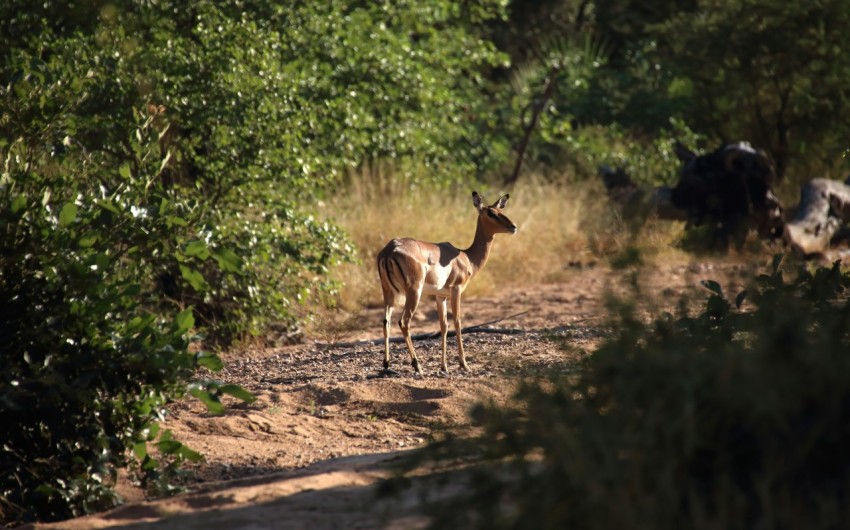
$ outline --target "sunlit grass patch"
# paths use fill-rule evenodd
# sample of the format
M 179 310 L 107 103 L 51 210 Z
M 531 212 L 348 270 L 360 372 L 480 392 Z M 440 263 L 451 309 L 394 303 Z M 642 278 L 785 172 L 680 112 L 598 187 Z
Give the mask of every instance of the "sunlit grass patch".
M 488 296 L 503 288 L 559 281 L 586 265 L 605 264 L 629 248 L 637 247 L 644 260 L 675 258 L 681 253 L 674 246 L 681 233 L 681 223 L 649 222 L 638 230 L 633 230 L 617 216 L 598 182 L 559 184 L 528 176 L 511 189 L 506 190 L 480 184 L 476 189 L 489 201 L 493 201 L 506 191 L 512 195 L 504 211 L 519 227 L 517 234 L 498 234 L 487 266 L 471 283 L 466 292 L 467 296 Z M 357 263 L 340 266 L 333 273 L 342 285 L 339 301 L 341 307 L 349 310 L 381 304 L 380 288 L 374 261 L 376 255 L 391 238 L 410 237 L 431 242 L 447 241 L 460 248 L 467 248 L 473 240 L 477 219 L 471 196 L 473 187 L 452 190 L 415 187 L 388 171 L 379 169 L 351 175 L 343 189 L 330 198 L 325 209 L 330 219 L 346 231 L 357 248 Z

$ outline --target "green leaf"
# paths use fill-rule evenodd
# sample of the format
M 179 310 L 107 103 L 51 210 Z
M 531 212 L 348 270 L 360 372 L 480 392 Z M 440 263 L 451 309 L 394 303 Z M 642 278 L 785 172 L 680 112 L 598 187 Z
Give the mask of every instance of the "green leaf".
M 145 329 L 149 327 L 156 319 L 155 315 L 148 315 L 143 317 L 139 316 L 133 317 L 128 323 L 126 328 L 127 332 L 131 333 Z
M 160 452 L 164 454 L 173 454 L 177 452 L 183 445 L 182 443 L 174 440 L 160 440 L 155 444 Z
M 203 291 L 208 287 L 202 274 L 197 270 L 181 264 L 179 267 L 183 278 L 197 291 Z
M 718 282 L 711 280 L 701 280 L 701 284 L 710 291 L 722 297 L 723 296 L 722 289 Z
M 59 224 L 61 227 L 65 227 L 71 224 L 76 218 L 78 208 L 75 204 L 69 202 L 64 205 L 61 210 L 59 216 Z
M 201 352 L 196 359 L 197 364 L 210 370 L 214 372 L 220 371 L 224 366 L 223 361 L 219 357 L 215 355 Z
M 241 271 L 243 263 L 243 261 L 236 253 L 229 249 L 223 249 L 214 253 L 214 256 L 221 270 L 226 272 L 237 273 Z
M 94 262 L 100 270 L 104 270 L 108 268 L 111 264 L 111 260 L 109 256 L 105 253 L 101 252 L 94 256 Z
M 181 447 L 178 451 L 177 454 L 186 460 L 193 462 L 198 462 L 204 459 L 203 455 L 198 452 L 193 450 L 184 444 L 183 443 Z
M 128 180 L 131 176 L 131 171 L 129 163 L 125 163 L 120 166 L 119 171 L 120 176 Z
M 149 426 L 149 431 L 146 438 L 149 442 L 155 439 L 159 433 L 161 428 L 159 423 L 154 423 Z
M 99 234 L 95 232 L 88 232 L 79 239 L 78 243 L 81 248 L 90 248 L 96 243 L 99 238 Z
M 195 240 L 187 244 L 184 249 L 184 253 L 188 256 L 192 256 L 204 260 L 208 258 L 210 254 L 208 249 L 205 243 L 199 240 Z
M 225 410 L 221 402 L 214 396 L 205 390 L 199 388 L 190 389 L 190 395 L 200 400 L 207 408 L 210 413 L 218 415 L 223 414 Z
M 109 200 L 104 200 L 98 199 L 94 202 L 102 208 L 115 214 L 120 214 L 120 210 L 117 207 L 113 202 Z
M 135 455 L 139 460 L 143 460 L 148 454 L 147 449 L 147 444 L 144 440 L 135 444 L 134 443 L 132 450 Z
M 162 172 L 167 166 L 172 157 L 172 151 L 171 153 L 170 149 L 162 161 L 159 169 L 159 173 L 163 173 Z
M 27 204 L 27 200 L 25 196 L 21 195 L 17 195 L 12 201 L 10 209 L 12 214 L 14 214 L 21 210 L 25 208 Z
M 191 307 L 181 312 L 176 316 L 176 321 L 178 328 L 178 333 L 183 333 L 189 330 L 194 326 L 195 320 L 193 314 L 193 310 Z
M 240 386 L 235 384 L 225 384 L 218 389 L 223 393 L 228 394 L 241 400 L 247 403 L 251 403 L 255 401 L 256 397 L 252 394 Z
M 186 226 L 189 224 L 183 218 L 175 216 L 168 216 L 166 219 L 166 225 L 170 228 L 174 226 Z
M 143 461 L 141 466 L 142 470 L 147 471 L 151 471 L 155 470 L 158 466 L 158 460 L 150 457 L 150 455 L 146 455 Z

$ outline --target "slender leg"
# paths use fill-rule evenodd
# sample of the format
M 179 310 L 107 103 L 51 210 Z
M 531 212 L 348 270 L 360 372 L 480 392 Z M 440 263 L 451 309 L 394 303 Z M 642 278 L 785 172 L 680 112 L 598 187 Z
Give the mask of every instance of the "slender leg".
M 441 350 L 442 354 L 441 361 L 442 361 L 441 370 L 447 374 L 448 374 L 447 360 L 447 332 L 448 328 L 447 317 L 447 298 L 443 297 L 435 297 L 437 308 L 438 316 L 441 332 Z
M 390 324 L 393 311 L 393 306 L 391 301 L 390 304 L 385 307 L 385 318 L 383 322 L 384 342 L 385 349 L 384 362 L 384 370 L 388 370 L 390 365 L 390 344 L 389 340 L 390 334 Z
M 399 324 L 410 354 L 411 360 L 411 364 L 416 374 L 422 375 L 421 367 L 415 351 L 410 334 L 409 324 L 411 319 L 417 308 L 421 297 L 421 290 L 415 289 L 409 289 L 406 294 L 405 306 Z
M 467 371 L 469 370 L 465 357 L 461 333 L 461 324 L 462 324 L 460 303 L 461 299 L 461 292 L 459 288 L 454 288 L 451 293 L 452 315 L 456 333 L 457 343 L 458 349 L 459 363 L 462 370 Z

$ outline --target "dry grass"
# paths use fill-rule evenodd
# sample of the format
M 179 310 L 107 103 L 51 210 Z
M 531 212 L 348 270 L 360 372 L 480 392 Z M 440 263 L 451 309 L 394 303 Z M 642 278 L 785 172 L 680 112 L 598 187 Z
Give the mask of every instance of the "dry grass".
M 640 248 L 643 257 L 672 257 L 678 252 L 671 248 L 682 229 L 668 223 L 650 223 L 636 234 L 615 216 L 598 182 L 562 185 L 526 178 L 509 191 L 512 196 L 504 212 L 520 227 L 515 235 L 498 235 L 489 261 L 484 271 L 472 281 L 467 291 L 470 296 L 489 295 L 502 286 L 517 286 L 558 281 L 566 275 L 575 273 L 576 267 L 604 261 L 634 246 Z M 374 257 L 389 240 L 395 237 L 410 237 L 435 242 L 448 241 L 463 249 L 472 242 L 476 224 L 476 213 L 472 204 L 471 189 L 460 189 L 453 192 L 413 188 L 388 174 L 353 175 L 345 190 L 334 197 L 326 209 L 329 218 L 345 229 L 359 250 L 358 263 L 338 267 L 334 276 L 343 283 L 339 305 L 345 310 L 354 311 L 359 307 L 380 305 L 381 299 Z M 503 190 L 483 188 L 479 190 L 488 201 L 495 201 Z

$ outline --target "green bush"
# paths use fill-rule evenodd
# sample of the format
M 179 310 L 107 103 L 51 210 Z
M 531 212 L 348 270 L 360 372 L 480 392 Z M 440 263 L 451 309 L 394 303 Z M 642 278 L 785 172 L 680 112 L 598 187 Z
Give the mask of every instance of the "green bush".
M 56 520 L 111 506 L 117 501 L 113 488 L 117 469 L 131 465 L 147 487 L 165 489 L 168 477 L 181 460 L 201 457 L 157 427 L 167 402 L 190 392 L 216 412 L 222 392 L 251 400 L 242 389 L 208 380 L 187 384 L 200 366 L 216 370 L 222 365 L 216 356 L 188 349 L 195 323 L 192 307 L 168 298 L 156 272 L 177 263 L 188 283 L 196 276 L 195 262 L 207 257 L 225 271 L 238 271 L 239 263 L 230 251 L 203 240 L 203 218 L 196 199 L 163 179 L 170 155 L 162 152 L 155 117 L 136 111 L 136 128 L 121 144 L 127 151 L 89 151 L 75 140 L 79 108 L 89 102 L 97 74 L 76 78 L 74 68 L 58 61 L 22 60 L 23 72 L 0 93 L 4 101 L 0 140 L 3 168 L 0 177 L 0 296 L 5 301 L 0 316 L 0 351 L 5 369 L 0 382 L 0 411 L 6 428 L 0 455 L 0 517 L 5 524 L 37 519 Z
M 599 167 L 604 165 L 613 168 L 622 168 L 637 184 L 648 187 L 664 185 L 673 186 L 678 182 L 681 162 L 675 155 L 674 145 L 677 140 L 681 141 L 687 146 L 695 146 L 703 142 L 703 137 L 692 130 L 682 120 L 670 119 L 668 127 L 658 131 L 655 139 L 651 141 L 637 137 L 617 125 L 602 126 L 586 126 L 566 131 L 560 137 L 560 147 L 563 156 L 571 160 L 576 176 L 585 179 L 599 179 Z
M 439 514 L 433 527 L 507 528 L 842 528 L 850 515 L 850 460 L 845 449 L 850 441 L 850 308 L 847 297 L 850 277 L 838 268 L 798 271 L 793 280 L 785 280 L 777 258 L 771 273 L 759 276 L 752 287 L 731 302 L 714 281 L 703 284 L 712 292 L 699 315 L 665 315 L 646 325 L 626 305 L 612 324 L 614 335 L 598 349 L 576 375 L 524 383 L 511 406 L 482 405 L 473 413 L 485 432 L 473 442 L 480 465 L 475 466 L 470 492 Z
M 45 125 L 57 130 L 50 143 L 62 147 L 65 137 L 94 155 L 109 154 L 105 163 L 132 167 L 134 155 L 126 141 L 136 130 L 134 108 L 149 115 L 158 131 L 163 167 L 158 174 L 164 186 L 179 188 L 192 202 L 196 243 L 187 251 L 179 249 L 180 263 L 160 262 L 153 275 L 160 279 L 170 304 L 193 307 L 209 338 L 224 345 L 275 324 L 295 325 L 294 306 L 315 293 L 335 289 L 327 279 L 328 269 L 355 253 L 339 229 L 315 218 L 316 203 L 336 187 L 347 170 L 358 165 L 390 162 L 414 184 L 452 185 L 486 169 L 495 155 L 479 133 L 486 80 L 481 73 L 503 59 L 480 35 L 488 20 L 501 16 L 502 2 L 489 0 L 466 3 L 419 1 L 354 5 L 334 0 L 292 6 L 261 0 L 235 7 L 203 0 L 184 10 L 175 3 L 116 2 L 92 8 L 88 19 L 76 7 L 68 20 L 61 16 L 70 8 L 62 2 L 48 2 L 54 9 L 15 7 L 9 25 L 0 27 L 19 48 L 4 51 L 8 59 L 0 68 L 13 103 L 4 137 L 10 142 L 26 134 L 15 129 Z M 30 86 L 37 87 L 48 77 L 63 78 L 64 88 L 55 94 L 28 95 Z M 63 124 L 52 123 L 60 113 Z M 40 27 L 42 34 L 26 34 Z
M 52 131 L 49 140 L 61 156 L 73 145 L 95 163 L 112 167 L 116 179 L 138 170 L 140 154 L 127 140 L 136 138 L 138 116 L 148 121 L 160 167 L 151 169 L 153 182 L 179 198 L 179 204 L 167 199 L 156 210 L 169 224 L 149 237 L 160 238 L 173 231 L 188 234 L 171 247 L 168 238 L 162 239 L 162 259 L 147 263 L 146 274 L 160 283 L 159 307 L 192 307 L 209 340 L 223 345 L 259 331 L 271 323 L 295 324 L 292 306 L 312 292 L 333 287 L 324 277 L 327 269 L 350 251 L 341 231 L 314 218 L 301 204 L 316 197 L 328 182 L 302 170 L 303 152 L 291 149 L 299 128 L 285 133 L 286 123 L 268 109 L 274 100 L 283 98 L 281 86 L 266 86 L 254 70 L 272 71 L 276 65 L 265 55 L 249 54 L 248 45 L 266 40 L 248 25 L 236 25 L 232 41 L 225 47 L 218 32 L 205 27 L 233 26 L 208 6 L 196 13 L 202 33 L 194 40 L 169 33 L 177 22 L 149 15 L 153 23 L 131 12 L 105 21 L 94 35 L 78 34 L 64 39 L 42 34 L 37 53 L 20 51 L 8 69 L 11 80 L 5 135 L 8 143 L 22 137 L 26 143 L 40 125 Z M 246 69 L 232 76 L 230 62 Z

